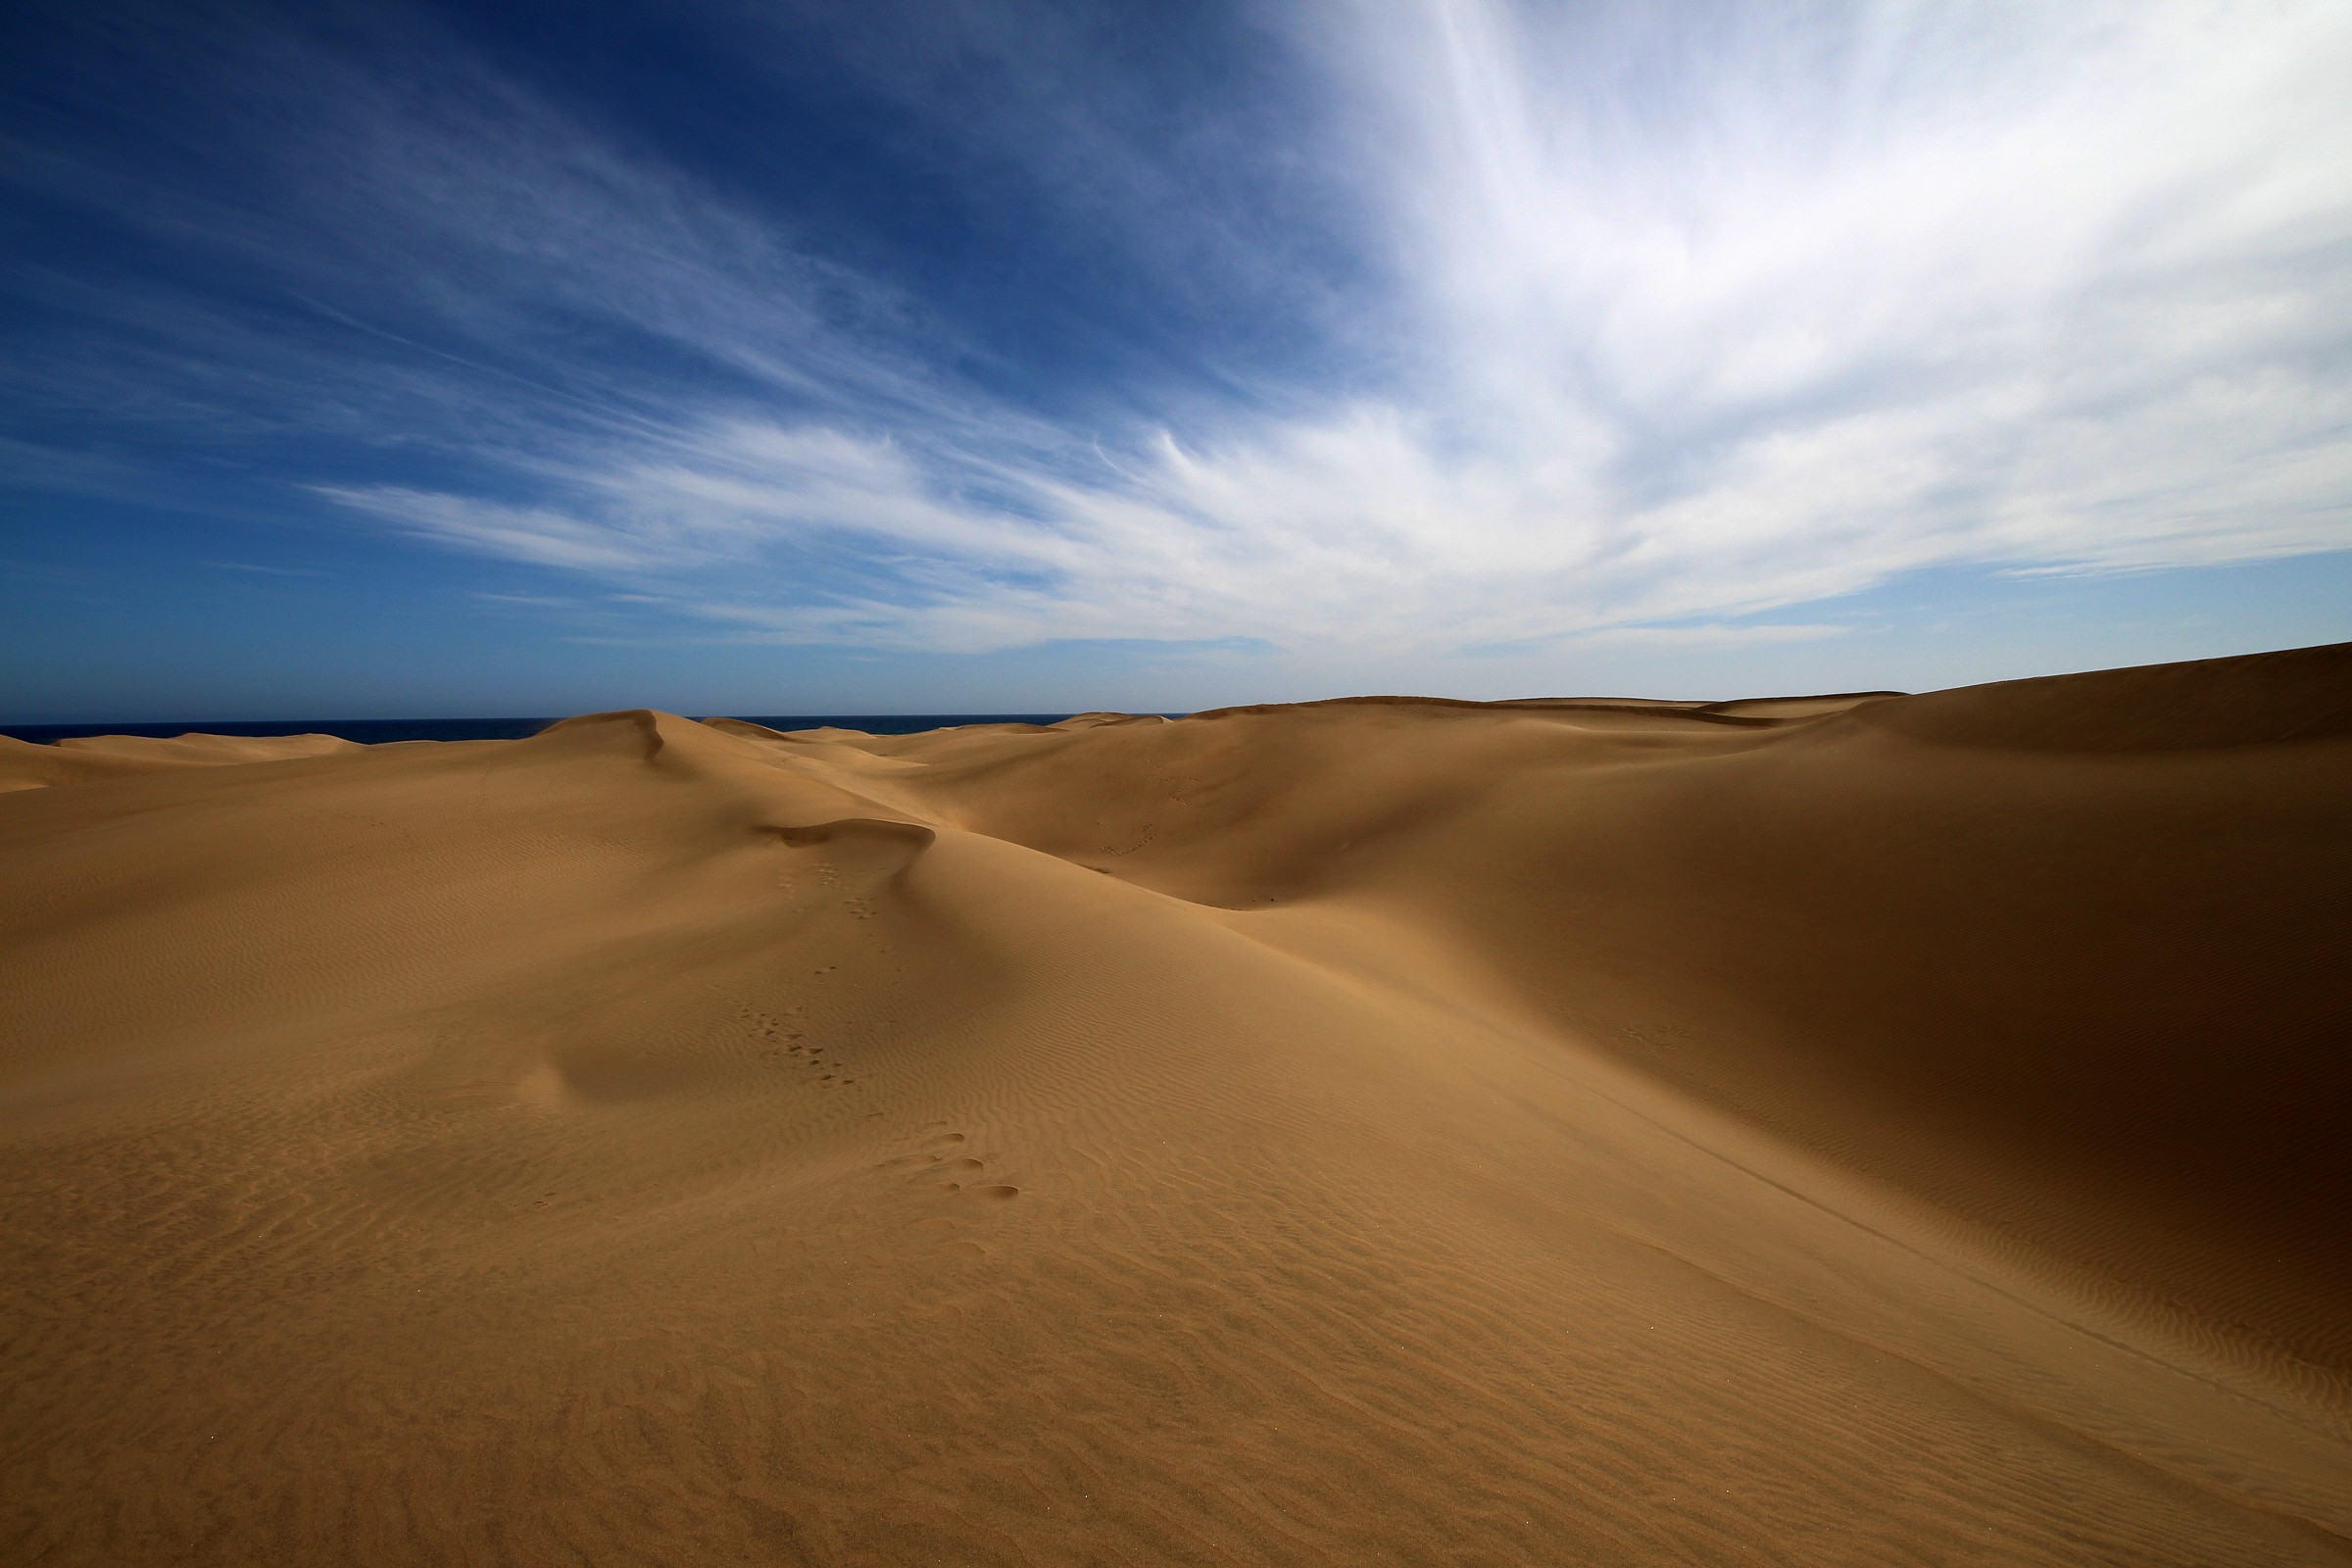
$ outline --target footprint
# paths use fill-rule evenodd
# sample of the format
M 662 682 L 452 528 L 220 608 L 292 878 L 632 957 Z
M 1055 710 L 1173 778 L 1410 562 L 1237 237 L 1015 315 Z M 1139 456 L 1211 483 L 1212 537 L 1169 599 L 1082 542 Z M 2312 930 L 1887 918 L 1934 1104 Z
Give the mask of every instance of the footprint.
M 901 1189 L 911 1197 L 927 1196 L 939 1200 L 972 1197 L 995 1202 L 1007 1201 L 1021 1193 L 1017 1186 L 1007 1183 L 976 1183 L 974 1179 L 985 1172 L 987 1161 L 962 1152 L 968 1142 L 967 1134 L 950 1131 L 930 1134 L 915 1152 L 895 1155 L 877 1162 L 871 1169 L 904 1171 Z

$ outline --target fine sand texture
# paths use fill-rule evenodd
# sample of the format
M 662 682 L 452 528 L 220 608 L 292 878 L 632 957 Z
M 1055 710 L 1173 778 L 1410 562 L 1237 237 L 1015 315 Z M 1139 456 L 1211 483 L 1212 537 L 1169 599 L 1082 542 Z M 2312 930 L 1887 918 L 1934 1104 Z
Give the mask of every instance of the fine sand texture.
M 572 718 L 528 741 L 354 746 L 321 738 L 0 744 L 0 1561 L 50 1564 L 2352 1564 L 2352 647 L 1948 690 L 1722 703 L 1357 701 L 873 736 L 629 711 Z

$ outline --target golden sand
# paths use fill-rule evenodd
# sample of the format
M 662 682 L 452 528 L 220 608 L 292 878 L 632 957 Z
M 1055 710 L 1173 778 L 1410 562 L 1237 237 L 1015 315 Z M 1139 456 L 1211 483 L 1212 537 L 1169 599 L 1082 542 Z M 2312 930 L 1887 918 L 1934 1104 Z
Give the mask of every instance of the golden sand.
M 574 718 L 529 741 L 355 746 L 321 737 L 0 745 L 0 1555 L 11 1563 L 2273 1564 L 2352 1562 L 2352 651 L 2340 648 L 1904 696 L 1714 704 L 1354 702 L 879 737 L 630 712 Z

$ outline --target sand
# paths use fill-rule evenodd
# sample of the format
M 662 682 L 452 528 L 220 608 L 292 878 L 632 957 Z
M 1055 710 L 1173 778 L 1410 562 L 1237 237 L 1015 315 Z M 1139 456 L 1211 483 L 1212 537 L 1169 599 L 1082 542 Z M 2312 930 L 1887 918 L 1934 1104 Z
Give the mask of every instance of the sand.
M 320 738 L 0 745 L 0 1558 L 35 1563 L 1269 1563 L 2274 1564 L 2352 1562 L 2352 1066 L 2343 1003 L 2352 871 L 2352 648 L 1936 692 L 1720 703 L 1365 701 L 879 737 L 630 712 L 582 716 L 527 741 L 353 746 Z

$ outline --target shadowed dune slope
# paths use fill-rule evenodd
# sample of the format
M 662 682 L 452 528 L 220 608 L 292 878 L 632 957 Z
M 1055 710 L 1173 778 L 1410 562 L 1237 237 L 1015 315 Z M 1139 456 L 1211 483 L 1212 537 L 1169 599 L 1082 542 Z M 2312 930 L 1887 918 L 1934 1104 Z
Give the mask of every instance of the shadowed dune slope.
M 2352 1177 L 2341 969 L 2352 842 L 2352 650 L 2327 649 L 1959 690 L 1719 703 L 1366 701 L 871 736 L 629 711 L 570 719 L 528 741 L 386 746 L 181 741 L 0 748 L 0 1544 L 12 1562 L 2313 1563 L 2352 1561 Z

